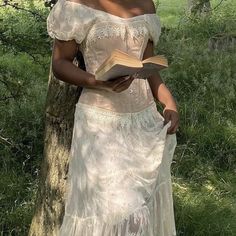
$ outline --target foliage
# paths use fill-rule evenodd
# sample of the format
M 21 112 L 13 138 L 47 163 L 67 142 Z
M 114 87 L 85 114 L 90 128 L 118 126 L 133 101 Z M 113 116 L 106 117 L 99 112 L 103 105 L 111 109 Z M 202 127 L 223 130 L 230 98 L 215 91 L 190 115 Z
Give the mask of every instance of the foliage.
M 39 20 L 39 17 L 27 11 L 15 10 L 10 7 L 5 7 L 0 9 L 0 52 L 1 54 L 0 63 L 0 155 L 2 162 L 0 175 L 1 183 L 1 204 L 2 210 L 0 214 L 0 229 L 1 235 L 26 235 L 32 215 L 33 207 L 33 203 L 37 186 L 37 180 L 38 172 L 42 156 L 43 142 L 43 122 L 44 104 L 47 87 L 48 69 L 50 62 L 50 41 L 47 36 L 45 29 L 45 20 Z M 32 10 L 33 6 L 25 1 L 24 8 L 36 12 L 46 18 L 47 11 L 39 5 Z
M 162 75 L 168 85 L 172 90 L 178 102 L 181 115 L 181 124 L 178 136 L 178 145 L 172 167 L 174 185 L 174 195 L 178 235 L 228 235 L 236 235 L 236 203 L 235 199 L 236 180 L 235 176 L 236 170 L 236 119 L 234 114 L 236 109 L 236 81 L 236 69 L 234 65 L 236 60 L 235 48 L 229 48 L 222 51 L 209 49 L 209 39 L 216 35 L 234 35 L 236 29 L 232 19 L 236 19 L 236 15 L 233 11 L 232 1 L 224 8 L 220 8 L 207 18 L 190 18 L 183 20 L 179 26 L 166 30 L 162 37 L 157 52 L 168 56 L 171 65 Z

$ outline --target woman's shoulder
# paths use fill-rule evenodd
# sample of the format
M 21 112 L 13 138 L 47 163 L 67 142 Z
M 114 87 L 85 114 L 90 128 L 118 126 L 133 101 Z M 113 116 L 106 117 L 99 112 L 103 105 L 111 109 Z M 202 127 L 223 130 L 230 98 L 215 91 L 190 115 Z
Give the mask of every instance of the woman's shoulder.
M 75 39 L 79 43 L 81 43 L 85 36 L 87 31 L 92 23 L 94 16 L 91 12 L 86 9 L 81 7 L 77 3 L 66 0 L 58 0 L 51 10 L 47 18 L 47 30 L 49 35 L 53 38 L 57 38 L 61 40 L 70 40 Z
M 145 11 L 146 15 L 147 13 L 148 21 L 148 26 L 151 37 L 154 44 L 156 46 L 159 40 L 159 38 L 161 34 L 161 25 L 160 18 L 156 13 L 156 7 L 153 1 L 151 0 L 146 0 L 144 5 Z
M 142 7 L 145 14 L 152 14 L 156 13 L 156 8 L 154 3 L 153 0 L 148 0 L 142 1 L 144 0 L 139 0 L 140 4 L 141 8 Z

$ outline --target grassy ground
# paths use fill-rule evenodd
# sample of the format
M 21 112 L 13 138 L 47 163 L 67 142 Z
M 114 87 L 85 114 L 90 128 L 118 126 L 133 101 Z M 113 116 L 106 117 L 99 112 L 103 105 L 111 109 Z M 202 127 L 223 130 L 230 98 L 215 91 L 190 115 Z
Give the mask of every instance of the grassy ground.
M 222 5 L 212 12 L 212 17 L 205 19 L 190 19 L 185 13 L 186 1 L 160 0 L 158 10 L 164 29 L 156 52 L 166 54 L 170 62 L 170 68 L 162 73 L 163 78 L 174 94 L 178 102 L 181 116 L 181 123 L 176 152 L 172 166 L 173 183 L 176 224 L 178 236 L 236 236 L 236 119 L 235 115 L 236 105 L 235 89 L 236 85 L 235 49 L 229 49 L 217 51 L 209 50 L 208 41 L 211 37 L 219 33 L 228 34 L 236 32 L 235 24 L 236 16 L 234 12 L 236 8 L 236 2 L 232 0 L 224 1 Z M 2 159 L 2 165 L 0 173 L 0 182 L 1 190 L 0 235 L 26 235 L 32 214 L 32 208 L 37 186 L 37 176 L 42 156 L 43 110 L 47 86 L 47 81 L 50 53 L 45 24 L 39 24 L 37 19 L 31 17 L 25 13 L 17 13 L 11 10 L 5 12 L 0 8 L 1 20 L 0 29 L 8 44 L 0 44 L 0 53 L 4 55 L 0 60 L 0 74 L 5 76 L 0 78 L 10 82 L 7 88 L 0 84 L 0 94 L 8 94 L 7 89 L 13 88 L 16 99 L 11 99 L 4 102 L 0 101 L 0 155 Z M 34 6 L 30 0 L 31 8 L 39 9 L 43 7 Z M 214 0 L 213 7 L 217 5 L 218 1 Z M 24 49 L 32 55 L 25 54 Z M 40 10 L 43 15 L 46 13 Z
M 220 7 L 213 11 L 210 19 L 196 20 L 190 20 L 183 10 L 184 1 L 160 1 L 158 12 L 162 21 L 162 25 L 169 29 L 162 37 L 157 52 L 167 54 L 171 63 L 170 69 L 162 74 L 166 82 L 173 91 L 178 102 L 181 115 L 181 124 L 178 136 L 178 145 L 172 167 L 175 208 L 177 228 L 178 235 L 203 235 L 218 235 L 225 236 L 236 235 L 236 126 L 236 119 L 234 115 L 236 107 L 235 99 L 236 77 L 236 69 L 233 65 L 236 60 L 236 50 L 212 51 L 208 49 L 208 40 L 213 36 L 220 33 L 227 34 L 235 32 L 236 28 L 233 22 L 236 18 L 236 14 L 231 10 L 236 8 L 236 1 L 225 1 Z M 213 1 L 213 7 L 217 6 L 217 1 Z

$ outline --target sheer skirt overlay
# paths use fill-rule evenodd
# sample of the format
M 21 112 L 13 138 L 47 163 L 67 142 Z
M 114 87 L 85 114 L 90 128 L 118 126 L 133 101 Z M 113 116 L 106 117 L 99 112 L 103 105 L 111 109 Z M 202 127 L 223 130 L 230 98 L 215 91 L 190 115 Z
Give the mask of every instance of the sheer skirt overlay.
M 89 106 L 78 103 L 76 108 L 74 129 L 68 180 L 68 188 L 66 196 L 66 211 L 60 235 L 97 236 L 157 236 L 175 235 L 175 231 L 171 185 L 170 167 L 176 142 L 175 135 L 167 136 L 167 130 L 170 124 L 163 126 L 163 117 L 157 112 L 155 103 L 141 111 L 134 113 L 117 113 L 98 108 L 95 109 Z

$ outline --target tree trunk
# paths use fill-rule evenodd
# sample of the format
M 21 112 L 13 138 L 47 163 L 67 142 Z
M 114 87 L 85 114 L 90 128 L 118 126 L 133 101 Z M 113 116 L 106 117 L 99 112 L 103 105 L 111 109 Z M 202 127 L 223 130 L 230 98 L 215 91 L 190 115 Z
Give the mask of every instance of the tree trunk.
M 211 5 L 210 0 L 188 0 L 188 10 L 190 14 L 195 15 L 201 16 L 205 15 L 209 15 L 211 11 Z
M 81 90 L 79 87 L 73 86 L 63 82 L 55 78 L 51 69 L 50 73 L 48 91 L 46 102 L 45 129 L 44 138 L 44 150 L 42 163 L 40 173 L 38 191 L 35 206 L 35 213 L 33 217 L 29 232 L 29 236 L 57 236 L 60 225 L 61 225 L 64 213 L 64 199 L 63 199 L 65 190 L 68 167 L 69 155 L 73 129 L 75 105 L 77 103 Z
M 210 50 L 234 50 L 234 49 L 236 46 L 236 34 L 234 33 L 221 33 L 223 34 L 218 34 L 210 38 L 208 42 L 208 46 Z

